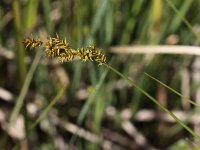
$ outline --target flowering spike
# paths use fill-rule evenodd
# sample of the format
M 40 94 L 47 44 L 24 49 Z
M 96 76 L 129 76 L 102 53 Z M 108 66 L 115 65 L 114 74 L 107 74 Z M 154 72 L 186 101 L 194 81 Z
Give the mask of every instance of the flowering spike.
M 37 39 L 36 39 L 32 37 L 28 37 L 24 38 L 23 42 L 25 46 L 25 50 L 26 49 L 29 47 L 31 49 L 40 47 L 43 43 L 39 38 Z
M 86 48 L 81 48 L 77 50 L 72 50 L 66 38 L 64 40 L 60 38 L 57 32 L 55 37 L 50 37 L 48 38 L 46 43 L 45 44 L 45 50 L 47 57 L 54 57 L 58 58 L 58 61 L 62 63 L 66 61 L 70 61 L 74 59 L 76 57 L 80 59 L 84 62 L 88 61 L 89 60 L 94 61 L 92 60 L 99 62 L 99 65 L 106 63 L 106 57 L 102 52 L 102 51 L 96 48 L 92 45 L 90 45 Z M 36 48 L 42 45 L 43 43 L 40 39 L 36 39 L 28 37 L 29 38 L 25 38 L 23 42 L 25 44 L 25 48 L 31 47 L 29 49 Z

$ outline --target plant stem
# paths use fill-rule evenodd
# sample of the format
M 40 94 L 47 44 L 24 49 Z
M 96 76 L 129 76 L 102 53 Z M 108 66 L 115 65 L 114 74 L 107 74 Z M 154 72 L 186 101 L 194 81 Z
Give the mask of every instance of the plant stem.
M 63 95 L 66 89 L 66 85 L 62 85 L 64 86 L 62 88 L 56 96 L 50 103 L 42 112 L 39 117 L 35 122 L 30 128 L 30 130 L 36 127 L 36 126 L 41 120 L 45 118 L 49 111 Z
M 171 0 L 166 0 L 166 1 L 177 15 L 179 16 L 188 28 L 196 37 L 198 40 L 199 41 L 200 41 L 200 37 L 198 33 L 196 32 L 188 21 L 180 12 L 176 7 Z
M 152 76 L 147 73 L 144 73 L 145 75 L 157 82 L 165 87 L 169 90 L 173 92 L 179 96 L 184 100 L 185 100 L 191 104 L 199 108 L 200 108 L 200 104 L 196 103 L 188 98 L 189 97 L 186 97 L 177 91 L 165 84 Z
M 153 102 L 157 105 L 164 111 L 167 113 L 173 118 L 184 128 L 193 136 L 199 140 L 200 140 L 200 136 L 197 134 L 183 122 L 174 115 L 174 114 L 161 104 L 154 98 L 146 92 L 135 83 L 130 79 L 121 73 L 111 66 L 107 64 L 104 63 L 103 65 L 108 68 L 110 69 L 121 77 L 127 81 L 134 87 L 147 97 Z
M 17 102 L 13 111 L 10 118 L 9 127 L 10 127 L 15 120 L 19 113 L 21 109 L 23 104 L 24 104 L 24 100 L 26 95 L 32 79 L 33 77 L 33 75 L 38 65 L 39 61 L 41 57 L 41 50 L 39 50 L 36 55 L 34 60 L 26 77 L 25 81 L 21 90 L 19 96 L 17 100 Z
M 12 7 L 13 5 L 14 19 L 15 29 L 17 34 L 16 35 L 17 41 L 16 48 L 17 46 L 16 56 L 17 54 L 16 60 L 17 58 L 17 65 L 20 81 L 20 86 L 21 86 L 25 79 L 27 70 L 26 69 L 26 64 L 24 62 L 24 58 L 25 54 L 22 43 L 22 25 L 20 9 L 20 5 L 19 0 L 13 0 Z

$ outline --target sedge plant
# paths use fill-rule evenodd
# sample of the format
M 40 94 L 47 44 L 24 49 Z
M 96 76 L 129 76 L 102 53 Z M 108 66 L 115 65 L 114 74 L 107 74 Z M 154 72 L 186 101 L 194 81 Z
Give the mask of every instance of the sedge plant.
M 92 45 L 90 45 L 85 48 L 81 48 L 76 50 L 71 48 L 69 42 L 65 39 L 60 38 L 58 34 L 57 33 L 55 37 L 49 37 L 46 42 L 41 41 L 39 38 L 30 37 L 26 37 L 23 42 L 25 46 L 26 50 L 27 48 L 31 49 L 36 48 L 43 46 L 45 47 L 45 52 L 47 57 L 53 58 L 57 58 L 60 63 L 62 63 L 75 60 L 76 59 L 82 60 L 83 62 L 92 61 L 97 62 L 99 66 L 103 66 L 109 69 L 118 75 L 129 83 L 147 97 L 154 103 L 157 105 L 164 111 L 168 114 L 194 137 L 199 140 L 200 140 L 200 135 L 196 134 L 193 130 L 182 121 L 178 118 L 169 110 L 166 107 L 161 104 L 153 97 L 145 91 L 134 82 L 126 76 L 117 70 L 107 63 L 107 60 L 105 54 L 99 49 Z M 51 104 L 48 104 L 52 106 L 47 106 L 46 110 L 43 111 L 42 118 L 41 117 L 35 122 L 37 123 L 33 125 L 35 126 L 44 117 L 48 112 L 48 111 L 55 103 Z M 189 100 L 187 101 L 191 103 L 191 104 L 195 104 Z

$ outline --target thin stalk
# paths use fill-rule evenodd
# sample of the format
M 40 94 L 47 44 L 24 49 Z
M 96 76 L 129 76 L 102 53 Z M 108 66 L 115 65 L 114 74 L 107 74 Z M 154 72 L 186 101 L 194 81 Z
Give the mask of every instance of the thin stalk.
M 77 125 L 81 125 L 83 122 L 83 121 L 91 107 L 91 106 L 94 102 L 94 101 L 98 99 L 94 99 L 98 96 L 100 88 L 101 88 L 104 82 L 108 72 L 108 69 L 106 69 L 101 76 L 99 81 L 96 85 L 94 91 L 89 97 L 87 101 L 82 108 L 78 117 L 77 121 Z M 74 134 L 71 139 L 70 142 L 70 146 L 73 145 L 77 137 L 77 134 Z
M 22 113 L 24 113 L 25 121 L 25 127 L 26 133 L 25 137 L 29 137 L 28 136 L 28 132 L 29 134 L 28 127 L 28 120 L 26 108 L 26 102 L 24 100 L 30 85 L 31 81 L 33 77 L 33 75 L 39 63 L 39 61 L 42 55 L 41 54 L 41 50 L 39 50 L 36 55 L 32 64 L 28 73 L 26 77 L 23 85 L 18 98 L 16 102 L 17 102 L 12 113 L 10 118 L 9 123 L 7 130 L 10 128 L 18 115 L 21 109 L 25 112 Z M 26 139 L 28 138 L 24 138 Z
M 182 100 L 185 100 L 190 103 L 199 108 L 200 108 L 200 104 L 196 103 L 188 98 L 189 97 L 186 97 L 177 91 L 165 84 L 152 76 L 147 73 L 144 73 L 145 75 L 157 82 L 165 87 L 169 90 L 173 92 L 182 98 L 184 99 Z
M 64 86 L 62 88 L 56 96 L 45 109 L 41 114 L 39 117 L 31 127 L 30 130 L 36 127 L 37 124 L 43 119 L 44 119 L 44 118 L 52 107 L 56 104 L 56 103 L 61 97 L 64 93 L 66 89 L 66 85 L 62 85 Z
M 193 28 L 189 22 L 187 20 L 180 12 L 175 6 L 172 2 L 171 0 L 166 0 L 166 1 L 174 11 L 182 20 L 185 24 L 196 37 L 200 42 L 200 37 L 197 32 L 195 32 Z
M 13 123 L 18 115 L 24 103 L 24 100 L 26 95 L 32 79 L 33 77 L 33 75 L 38 65 L 40 59 L 42 55 L 41 54 L 41 50 L 39 50 L 36 55 L 34 60 L 26 77 L 25 81 L 21 90 L 18 98 L 16 102 L 17 102 L 13 111 L 11 115 L 8 128 L 10 128 Z
M 200 136 L 197 134 L 183 122 L 174 115 L 174 114 L 161 104 L 154 98 L 141 88 L 135 83 L 127 77 L 121 73 L 111 66 L 107 64 L 104 63 L 103 65 L 108 68 L 110 69 L 117 74 L 122 78 L 129 82 L 129 83 L 143 94 L 147 97 L 153 102 L 157 105 L 164 111 L 170 115 L 171 117 L 175 119 L 177 123 L 178 123 L 190 133 L 191 135 L 199 140 L 200 140 Z
M 23 48 L 22 41 L 23 30 L 22 23 L 21 13 L 20 2 L 19 0 L 13 0 L 12 3 L 14 19 L 14 22 L 16 33 L 17 42 L 16 47 L 17 49 L 16 54 L 17 68 L 20 82 L 19 83 L 20 89 L 22 85 L 23 84 L 26 77 L 27 72 L 27 68 L 25 63 L 24 60 L 25 53 Z M 22 105 L 22 108 L 24 112 L 25 124 L 25 133 L 28 134 L 28 118 L 26 110 L 26 104 Z M 9 125 L 11 125 L 10 123 Z
M 16 33 L 17 42 L 16 46 L 17 48 L 16 52 L 17 56 L 16 58 L 17 60 L 17 64 L 20 81 L 20 87 L 24 81 L 24 80 L 26 76 L 27 71 L 26 69 L 26 65 L 24 61 L 25 52 L 24 51 L 22 43 L 22 28 L 21 11 L 20 4 L 19 0 L 13 0 L 12 6 L 13 8 L 14 21 Z
M 43 119 L 44 119 L 44 118 L 52 107 L 54 107 L 52 106 L 56 104 L 56 103 L 61 97 L 64 93 L 64 92 L 66 89 L 66 85 L 62 85 L 64 86 L 62 88 L 56 96 L 44 110 L 39 117 L 34 123 L 28 130 L 29 132 L 36 127 L 39 122 Z M 20 149 L 19 148 L 20 146 L 19 142 L 18 142 L 13 149 L 14 150 Z M 21 141 L 21 142 L 27 139 L 28 137 L 28 135 L 26 135 Z

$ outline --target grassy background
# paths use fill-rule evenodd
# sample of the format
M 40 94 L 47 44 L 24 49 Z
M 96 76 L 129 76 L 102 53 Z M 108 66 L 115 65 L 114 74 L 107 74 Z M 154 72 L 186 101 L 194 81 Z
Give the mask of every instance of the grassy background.
M 11 149 L 17 145 L 21 148 L 38 149 L 116 149 L 140 149 L 157 148 L 184 149 L 198 147 L 199 143 L 195 141 L 192 137 L 149 100 L 116 75 L 92 62 L 84 63 L 77 61 L 62 64 L 58 64 L 56 60 L 48 59 L 37 50 L 25 51 L 22 41 L 24 36 L 34 35 L 45 39 L 49 36 L 53 36 L 57 33 L 62 37 L 66 37 L 73 48 L 78 48 L 93 44 L 103 49 L 107 56 L 109 63 L 125 75 L 137 82 L 142 88 L 155 97 L 170 110 L 174 111 L 183 118 L 195 117 L 196 109 L 183 101 L 173 93 L 146 77 L 143 73 L 147 72 L 187 96 L 198 102 L 199 84 L 198 56 L 176 55 L 123 54 L 110 53 L 111 46 L 133 45 L 198 45 L 199 41 L 179 16 L 165 0 L 153 0 L 149 1 L 141 0 L 109 0 L 60 0 L 56 1 L 46 0 L 41 1 L 37 0 L 22 1 L 18 0 L 9 1 L 3 0 L 0 4 L 0 87 L 13 97 L 0 93 L 0 145 L 6 149 Z M 175 0 L 174 4 L 179 11 L 190 23 L 196 34 L 199 34 L 199 24 L 200 20 L 199 1 L 195 0 Z M 29 129 L 56 95 L 60 97 L 58 101 L 45 118 L 33 129 Z M 20 110 L 19 115 L 14 116 L 14 121 L 19 121 L 18 129 L 11 131 L 7 129 L 9 119 L 16 108 Z M 195 132 L 199 134 L 198 119 L 188 120 L 188 125 L 193 128 Z M 63 95 L 59 95 L 63 84 L 66 85 Z M 40 58 L 40 62 L 35 61 L 35 70 L 32 61 Z M 27 135 L 26 141 L 19 134 Z M 16 103 L 21 100 L 22 109 Z M 15 136 L 14 131 L 18 131 Z

